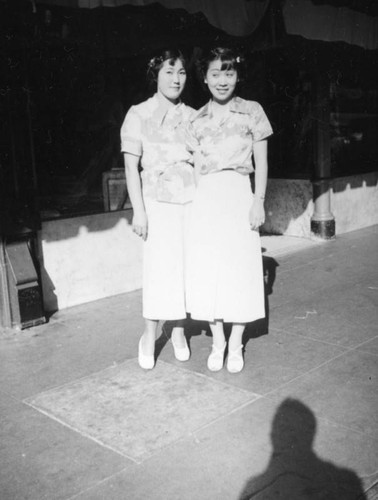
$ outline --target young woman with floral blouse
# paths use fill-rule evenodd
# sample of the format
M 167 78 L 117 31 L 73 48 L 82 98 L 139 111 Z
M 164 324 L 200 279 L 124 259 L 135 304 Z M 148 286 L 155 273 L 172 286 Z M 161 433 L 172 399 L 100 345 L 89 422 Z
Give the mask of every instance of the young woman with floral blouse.
M 157 328 L 159 320 L 175 320 L 171 338 L 176 358 L 182 361 L 189 359 L 190 354 L 184 333 L 184 321 L 186 317 L 184 267 L 184 238 L 186 222 L 194 187 L 192 156 L 185 146 L 185 129 L 193 110 L 182 102 L 180 98 L 186 82 L 186 62 L 180 50 L 164 50 L 149 61 L 147 77 L 156 85 L 156 92 L 153 97 L 129 109 L 121 129 L 121 149 L 124 154 L 127 186 L 134 213 L 133 218 L 133 231 L 143 239 L 143 316 L 145 320 L 144 330 L 139 342 L 138 357 L 140 366 L 145 369 L 153 369 L 155 362 L 154 353 Z
M 271 126 L 263 109 L 258 102 L 241 99 L 235 93 L 238 83 L 243 76 L 244 66 L 243 58 L 229 48 L 217 48 L 210 51 L 200 62 L 202 76 L 211 96 L 210 101 L 191 117 L 187 133 L 188 149 L 194 156 L 197 187 L 191 210 L 191 220 L 188 241 L 187 306 L 192 318 L 209 322 L 213 337 L 212 350 L 207 363 L 209 370 L 216 371 L 222 369 L 227 345 L 223 325 L 225 321 L 233 324 L 228 343 L 227 370 L 233 373 L 242 371 L 244 364 L 242 338 L 246 323 L 265 317 L 263 272 L 259 228 L 265 220 L 264 201 L 267 179 L 267 137 L 272 134 Z M 250 174 L 255 171 L 255 191 L 251 190 Z

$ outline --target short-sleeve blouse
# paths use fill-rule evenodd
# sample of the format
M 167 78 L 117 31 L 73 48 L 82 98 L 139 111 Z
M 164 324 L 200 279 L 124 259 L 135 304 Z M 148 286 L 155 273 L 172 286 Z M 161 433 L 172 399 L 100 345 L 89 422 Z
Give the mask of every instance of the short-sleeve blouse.
M 202 175 L 226 169 L 233 169 L 245 175 L 253 172 L 252 156 L 254 143 L 263 140 L 273 133 L 271 125 L 262 107 L 258 102 L 246 100 L 235 96 L 230 103 L 229 111 L 225 117 L 220 123 L 213 119 L 212 108 L 212 100 L 192 115 L 187 128 L 187 147 L 189 151 L 196 154 L 196 160 L 200 163 L 199 170 Z
M 158 176 L 169 167 L 181 164 L 193 164 L 192 155 L 186 147 L 185 138 L 185 131 L 190 117 L 195 110 L 181 102 L 165 111 L 160 108 L 157 93 L 154 96 L 139 104 L 131 107 L 127 113 L 121 128 L 121 151 L 141 157 L 143 192 L 144 196 L 155 199 L 156 195 L 156 184 Z

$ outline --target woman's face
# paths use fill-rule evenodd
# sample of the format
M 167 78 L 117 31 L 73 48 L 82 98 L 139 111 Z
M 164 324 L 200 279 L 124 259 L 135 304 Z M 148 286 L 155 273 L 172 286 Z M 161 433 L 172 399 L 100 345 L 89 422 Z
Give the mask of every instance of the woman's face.
M 164 61 L 163 65 L 159 71 L 157 79 L 157 91 L 170 101 L 176 103 L 185 87 L 186 78 L 187 78 L 185 69 L 181 60 L 177 59 L 172 65 L 169 60 Z
M 232 97 L 238 81 L 238 75 L 235 69 L 222 69 L 222 60 L 215 60 L 210 63 L 205 77 L 205 81 L 215 101 L 225 105 Z

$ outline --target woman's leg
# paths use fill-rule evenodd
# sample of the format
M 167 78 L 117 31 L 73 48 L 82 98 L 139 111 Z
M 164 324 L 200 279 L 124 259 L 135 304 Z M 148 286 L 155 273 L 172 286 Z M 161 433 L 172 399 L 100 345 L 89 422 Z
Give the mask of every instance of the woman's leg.
M 187 361 L 190 357 L 190 351 L 184 334 L 184 330 L 185 320 L 179 320 L 175 322 L 175 326 L 173 327 L 171 336 L 171 340 L 174 350 L 175 358 L 180 361 Z
M 154 356 L 157 327 L 158 325 L 158 320 L 153 320 L 145 318 L 145 325 L 143 334 L 141 340 L 142 351 L 145 356 Z
M 208 358 L 207 366 L 210 371 L 218 371 L 222 369 L 224 361 L 224 355 L 226 344 L 223 326 L 223 321 L 217 320 L 209 323 L 210 328 L 212 332 L 213 337 L 213 341 L 212 350 Z
M 233 323 L 231 333 L 228 344 L 227 369 L 230 373 L 239 373 L 243 369 L 244 365 L 242 338 L 245 329 L 246 323 Z
M 185 348 L 187 344 L 186 339 L 184 333 L 185 320 L 184 319 L 182 320 L 178 320 L 172 330 L 171 337 L 172 342 L 176 347 L 180 349 Z
M 223 321 L 219 320 L 215 320 L 215 321 L 209 323 L 210 328 L 213 336 L 213 346 L 217 349 L 223 349 L 223 348 L 225 344 L 225 338 L 223 325 Z
M 246 325 L 245 323 L 233 323 L 230 337 L 228 343 L 228 347 L 229 351 L 234 351 L 239 348 L 242 343 L 242 338 Z

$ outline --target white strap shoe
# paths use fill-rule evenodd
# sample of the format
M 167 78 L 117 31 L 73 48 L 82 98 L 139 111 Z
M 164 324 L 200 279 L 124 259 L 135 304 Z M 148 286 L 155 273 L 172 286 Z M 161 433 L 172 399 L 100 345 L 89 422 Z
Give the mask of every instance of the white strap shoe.
M 231 373 L 237 373 L 241 372 L 244 366 L 244 362 L 242 348 L 243 350 L 243 345 L 241 344 L 237 349 L 232 351 L 228 350 L 227 362 L 226 366 L 228 371 Z
M 185 337 L 185 346 L 183 347 L 178 347 L 174 342 L 172 337 L 171 339 L 174 351 L 175 358 L 180 361 L 185 361 L 189 360 L 190 356 L 190 351 Z
M 155 360 L 154 355 L 145 355 L 143 354 L 142 345 L 142 337 L 139 341 L 138 348 L 138 362 L 141 368 L 148 370 L 153 369 L 155 364 Z
M 223 348 L 218 348 L 213 345 L 212 346 L 212 350 L 208 358 L 207 362 L 207 366 L 209 370 L 214 372 L 219 371 L 222 369 L 224 362 L 224 354 L 227 343 L 225 341 Z

